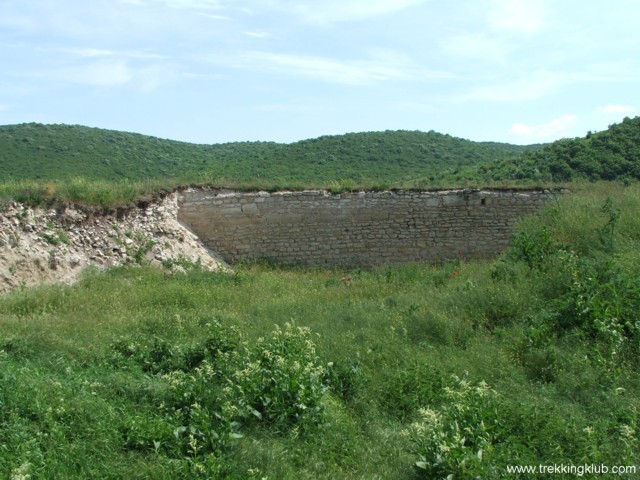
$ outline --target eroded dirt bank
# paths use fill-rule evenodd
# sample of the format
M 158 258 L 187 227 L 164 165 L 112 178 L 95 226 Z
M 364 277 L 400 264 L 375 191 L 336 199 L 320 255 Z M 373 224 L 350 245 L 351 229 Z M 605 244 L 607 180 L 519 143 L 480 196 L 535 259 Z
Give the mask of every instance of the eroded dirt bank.
M 177 192 L 159 201 L 132 208 L 114 210 L 106 212 L 77 206 L 68 206 L 55 209 L 33 209 L 17 203 L 10 203 L 0 209 L 0 295 L 22 287 L 30 287 L 41 283 L 74 282 L 87 267 L 108 268 L 128 263 L 149 263 L 163 266 L 174 271 L 179 270 L 186 264 L 199 262 L 203 268 L 212 270 L 228 267 L 209 251 L 195 235 L 177 221 Z

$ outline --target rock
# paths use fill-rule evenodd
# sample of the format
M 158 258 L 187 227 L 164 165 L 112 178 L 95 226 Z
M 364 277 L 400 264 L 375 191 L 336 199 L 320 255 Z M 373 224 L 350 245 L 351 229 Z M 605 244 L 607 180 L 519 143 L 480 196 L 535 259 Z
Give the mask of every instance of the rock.
M 29 286 L 45 281 L 62 281 L 69 283 L 76 279 L 85 266 L 96 265 L 107 268 L 128 263 L 136 263 L 136 259 L 126 256 L 126 249 L 144 245 L 151 239 L 156 243 L 152 254 L 148 256 L 155 264 L 180 256 L 195 262 L 202 257 L 204 268 L 217 269 L 222 265 L 212 258 L 197 238 L 192 238 L 186 230 L 177 220 L 177 194 L 167 196 L 162 204 L 148 204 L 146 210 L 136 208 L 107 214 L 95 211 L 84 214 L 80 208 L 70 206 L 60 213 L 51 210 L 27 209 L 16 203 L 3 211 L 0 217 L 0 278 L 10 278 L 12 282 L 0 281 L 0 295 L 16 288 L 21 284 Z M 58 238 L 65 238 L 64 231 L 68 240 L 55 246 L 42 237 L 42 233 Z M 172 237 L 179 236 L 185 240 L 181 243 L 175 242 Z M 123 237 L 124 245 L 117 244 L 119 239 Z M 124 231 L 132 238 L 124 238 Z M 137 243 L 136 238 L 144 239 Z

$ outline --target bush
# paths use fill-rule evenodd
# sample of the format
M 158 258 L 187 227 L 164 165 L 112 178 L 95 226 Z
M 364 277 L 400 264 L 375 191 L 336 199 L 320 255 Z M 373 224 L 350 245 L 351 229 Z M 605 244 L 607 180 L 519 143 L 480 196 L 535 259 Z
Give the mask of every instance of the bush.
M 515 236 L 507 261 L 524 263 L 529 267 L 532 276 L 545 275 L 544 281 L 539 281 L 538 293 L 544 302 L 550 333 L 562 334 L 571 331 L 579 332 L 593 342 L 593 359 L 608 365 L 612 360 L 624 357 L 636 359 L 640 340 L 640 320 L 637 313 L 640 308 L 640 281 L 635 273 L 621 262 L 622 253 L 617 251 L 621 237 L 617 232 L 621 218 L 621 209 L 615 207 L 612 198 L 607 196 L 599 210 L 595 209 L 593 203 L 562 209 L 549 209 L 540 216 L 522 223 L 520 232 Z M 536 349 L 529 351 L 527 364 L 553 364 L 553 351 L 546 349 Z M 495 278 L 506 277 L 507 268 L 495 269 Z M 555 236 L 564 237 L 562 242 L 556 240 Z M 554 376 L 545 374 L 541 377 L 549 379 Z
M 513 238 L 512 245 L 511 254 L 514 259 L 523 261 L 532 269 L 543 270 L 547 264 L 547 260 L 558 248 L 556 244 L 553 240 L 549 231 L 544 225 L 541 229 L 522 230 Z
M 562 299 L 560 322 L 565 328 L 578 327 L 601 344 L 607 357 L 613 357 L 628 345 L 631 351 L 637 352 L 640 335 L 640 321 L 638 314 L 640 307 L 640 280 L 630 276 L 612 262 L 600 264 L 579 257 L 571 251 L 561 253 L 562 266 L 569 274 L 571 281 L 568 292 Z
M 321 419 L 323 411 L 322 398 L 328 387 L 325 383 L 326 370 L 320 363 L 309 329 L 286 323 L 283 330 L 277 326 L 270 339 L 260 338 L 254 348 L 247 348 L 242 354 L 244 360 L 238 369 L 231 374 L 238 405 L 248 419 L 253 417 L 282 429 L 293 425 L 305 428 L 313 426 Z
M 494 392 L 483 382 L 473 385 L 465 378 L 454 376 L 451 386 L 444 388 L 444 399 L 439 409 L 425 407 L 420 409 L 420 419 L 412 424 L 405 432 L 413 446 L 413 451 L 419 458 L 415 465 L 425 478 L 491 478 L 495 476 L 495 470 L 488 459 L 494 440 L 494 427 L 498 418 L 493 401 Z
M 427 402 L 436 402 L 441 396 L 442 389 L 446 380 L 437 366 L 426 364 L 421 361 L 413 361 L 403 368 L 399 368 L 385 380 L 384 388 L 378 394 L 380 403 L 383 411 L 392 416 L 404 420 L 411 419 L 419 408 Z
M 355 360 L 348 356 L 345 360 L 329 364 L 327 371 L 329 384 L 332 392 L 334 393 L 345 402 L 353 402 L 361 391 L 363 387 L 367 382 L 367 378 L 362 368 L 361 361 L 357 356 Z

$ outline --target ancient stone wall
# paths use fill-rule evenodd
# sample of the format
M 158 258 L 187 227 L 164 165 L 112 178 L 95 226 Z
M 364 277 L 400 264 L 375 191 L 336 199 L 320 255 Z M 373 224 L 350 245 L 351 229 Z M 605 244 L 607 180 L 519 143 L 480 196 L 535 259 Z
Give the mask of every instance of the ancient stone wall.
M 461 257 L 466 259 L 491 257 L 502 251 L 509 243 L 515 221 L 520 217 L 541 207 L 555 195 L 548 191 L 519 191 L 475 190 L 362 192 L 333 194 L 326 191 L 243 192 L 191 189 L 180 192 L 178 219 L 227 262 L 233 263 L 240 260 L 265 259 L 284 264 L 357 267 L 422 261 L 437 262 Z

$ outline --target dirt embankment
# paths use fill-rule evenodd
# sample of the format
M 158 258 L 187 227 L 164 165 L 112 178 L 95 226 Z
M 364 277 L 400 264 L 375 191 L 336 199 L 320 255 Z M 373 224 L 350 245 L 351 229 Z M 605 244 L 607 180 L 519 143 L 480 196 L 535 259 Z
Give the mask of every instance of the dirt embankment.
M 0 295 L 22 287 L 30 287 L 41 283 L 74 282 L 87 267 L 94 266 L 103 269 L 130 263 L 135 264 L 147 262 L 178 271 L 186 265 L 198 263 L 205 269 L 213 270 L 228 267 L 200 242 L 197 237 L 177 221 L 177 196 L 174 192 L 161 200 L 138 207 L 107 212 L 76 206 L 60 207 L 54 210 L 34 209 L 15 203 L 11 203 L 0 209 Z

